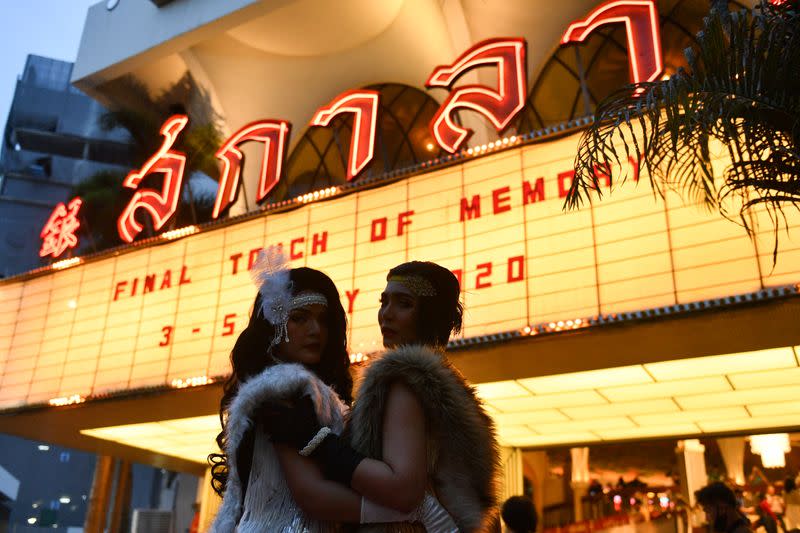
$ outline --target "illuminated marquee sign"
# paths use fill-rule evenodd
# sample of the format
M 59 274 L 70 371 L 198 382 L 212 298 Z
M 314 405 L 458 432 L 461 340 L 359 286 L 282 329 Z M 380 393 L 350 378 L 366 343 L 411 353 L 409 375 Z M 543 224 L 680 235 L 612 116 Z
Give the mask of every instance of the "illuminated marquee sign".
M 566 44 L 583 41 L 597 28 L 603 25 L 614 23 L 625 23 L 631 78 L 632 83 L 656 80 L 663 71 L 659 19 L 654 0 L 614 0 L 601 5 L 588 14 L 586 18 L 570 25 L 562 37 L 561 43 Z
M 359 90 L 355 91 L 347 91 L 336 97 L 330 104 L 319 109 L 310 123 L 314 126 L 327 126 L 334 117 L 343 113 L 353 113 L 353 123 L 349 159 L 347 169 L 347 181 L 353 180 L 369 163 L 373 159 L 376 133 L 376 127 L 380 94 L 376 91 Z
M 188 123 L 188 117 L 184 115 L 176 115 L 171 117 L 162 125 L 161 134 L 164 138 L 162 145 L 159 149 L 139 170 L 131 172 L 124 181 L 122 186 L 137 190 L 119 218 L 117 224 L 120 237 L 126 242 L 132 242 L 143 229 L 141 223 L 135 219 L 137 209 L 144 209 L 152 218 L 155 230 L 160 230 L 175 213 L 179 199 L 186 158 L 185 154 L 171 150 L 178 136 Z M 150 173 L 163 173 L 163 183 L 161 191 L 138 188 L 142 180 Z
M 288 142 L 291 126 L 287 121 L 273 120 L 264 120 L 248 124 L 232 135 L 215 154 L 222 164 L 218 191 L 212 215 L 216 219 L 235 202 L 239 189 L 240 177 L 245 155 L 238 149 L 240 144 L 250 141 L 263 142 L 264 148 L 256 202 L 262 202 L 277 184 L 281 175 L 283 162 L 285 158 L 285 147 Z
M 425 83 L 426 88 L 444 88 L 451 92 L 433 116 L 430 127 L 437 144 L 447 152 L 454 153 L 463 148 L 473 131 L 457 123 L 454 115 L 461 111 L 475 112 L 489 120 L 498 133 L 503 132 L 524 107 L 527 93 L 526 41 L 521 38 L 497 38 L 483 41 L 468 49 L 451 64 L 436 67 Z M 138 190 L 119 218 L 118 231 L 123 241 L 131 243 L 144 228 L 135 216 L 139 208 L 152 218 L 156 230 L 160 230 L 175 213 L 182 183 L 185 155 L 172 149 L 177 137 L 187 124 L 188 117 L 178 114 L 165 122 L 161 130 L 164 140 L 160 149 L 138 170 L 130 173 L 124 182 L 125 187 L 136 189 L 148 173 L 163 173 L 162 191 Z M 291 125 L 285 120 L 259 120 L 243 127 L 226 140 L 215 155 L 221 162 L 220 183 L 212 215 L 213 219 L 221 216 L 236 200 L 240 186 L 244 155 L 238 146 L 246 142 L 260 142 L 264 144 L 256 201 L 261 204 L 280 181 Z M 655 80 L 662 70 L 658 16 L 653 0 L 615 0 L 601 5 L 583 19 L 570 25 L 562 38 L 562 44 L 581 42 L 600 25 L 621 22 L 626 26 L 632 78 L 634 82 Z M 373 159 L 379 108 L 379 92 L 366 90 L 349 90 L 339 95 L 317 111 L 311 121 L 312 126 L 327 127 L 333 118 L 342 114 L 352 114 L 353 122 L 346 180 L 354 180 Z M 456 82 L 466 73 L 481 66 L 497 69 L 497 86 L 471 85 L 455 86 Z
M 563 212 L 562 192 L 568 188 L 578 134 L 546 143 L 513 147 L 367 190 L 357 191 L 200 232 L 171 242 L 135 249 L 42 276 L 0 283 L 0 408 L 64 398 L 84 398 L 91 395 L 223 375 L 229 371 L 229 354 L 235 338 L 245 328 L 256 291 L 247 272 L 262 247 L 283 244 L 294 265 L 322 269 L 336 282 L 348 317 L 351 352 L 368 353 L 381 347 L 376 308 L 388 268 L 411 259 L 436 261 L 457 273 L 464 289 L 465 319 L 464 335 L 469 337 L 594 316 L 690 302 L 754 291 L 766 286 L 796 283 L 800 276 L 800 214 L 788 213 L 791 234 L 782 240 L 778 266 L 772 268 L 772 235 L 767 228 L 754 244 L 738 225 L 683 202 L 671 192 L 665 202 L 654 199 L 650 188 L 629 181 L 606 200 L 573 212 Z
M 451 89 L 456 80 L 465 73 L 477 67 L 486 66 L 496 66 L 498 74 L 498 86 L 496 90 L 484 86 L 474 85 L 461 86 L 451 93 L 434 116 L 431 129 L 439 145 L 450 153 L 457 152 L 472 132 L 453 121 L 453 113 L 462 108 L 477 112 L 492 122 L 498 132 L 502 132 L 525 105 L 527 76 L 526 71 L 526 43 L 524 39 L 516 39 L 495 39 L 482 42 L 469 49 L 451 65 L 437 67 L 426 82 L 426 88 L 439 87 Z

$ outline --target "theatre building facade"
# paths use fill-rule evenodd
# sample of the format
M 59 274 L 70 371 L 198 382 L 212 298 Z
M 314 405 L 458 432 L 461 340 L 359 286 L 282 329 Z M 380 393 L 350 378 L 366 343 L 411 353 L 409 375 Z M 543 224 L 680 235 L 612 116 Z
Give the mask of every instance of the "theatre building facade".
M 544 505 L 545 448 L 570 447 L 572 489 L 579 498 L 588 485 L 588 445 L 672 439 L 682 456 L 682 488 L 686 494 L 706 483 L 700 439 L 728 438 L 727 475 L 741 483 L 745 436 L 795 432 L 800 424 L 800 215 L 791 211 L 773 263 L 774 233 L 766 215 L 753 214 L 755 234 L 676 193 L 657 196 L 633 157 L 611 173 L 627 172 L 627 180 L 577 210 L 564 210 L 579 139 L 598 101 L 628 82 L 661 79 L 685 64 L 681 50 L 691 45 L 709 5 L 704 0 L 576 0 L 546 7 L 526 0 L 350 0 L 121 1 L 97 3 L 88 13 L 72 83 L 107 106 L 143 113 L 142 90 L 153 100 L 174 98 L 173 114 L 162 117 L 151 157 L 127 176 L 116 228 L 123 245 L 100 253 L 79 253 L 67 232 L 81 201 L 57 208 L 41 245 L 52 264 L 0 282 L 0 431 L 203 476 L 219 425 L 219 400 L 233 342 L 246 325 L 255 292 L 247 272 L 260 248 L 281 244 L 294 265 L 321 269 L 337 283 L 348 318 L 351 357 L 357 372 L 382 350 L 376 305 L 389 267 L 412 259 L 436 261 L 457 273 L 463 288 L 465 327 L 449 347 L 449 358 L 478 391 L 497 426 L 503 453 L 506 496 L 523 492 L 523 479 L 531 480 L 539 507 Z M 210 149 L 219 164 L 210 222 L 178 227 L 174 215 L 190 163 L 180 147 L 181 135 L 212 123 L 224 141 Z M 203 525 L 213 516 L 214 498 L 207 488 L 201 496 Z M 718 169 L 725 168 L 725 149 L 716 146 Z

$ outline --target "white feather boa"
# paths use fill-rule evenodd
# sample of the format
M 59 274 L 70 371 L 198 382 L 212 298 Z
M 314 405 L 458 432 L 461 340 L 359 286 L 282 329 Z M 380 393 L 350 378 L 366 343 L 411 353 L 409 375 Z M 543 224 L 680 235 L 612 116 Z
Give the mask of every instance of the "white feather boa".
M 229 407 L 226 430 L 226 448 L 228 475 L 224 499 L 211 529 L 211 533 L 222 533 L 293 532 L 297 531 L 324 532 L 336 530 L 335 524 L 325 524 L 305 515 L 292 498 L 272 444 L 260 429 L 256 427 L 252 466 L 243 507 L 241 482 L 237 468 L 236 454 L 245 434 L 253 425 L 253 417 L 259 407 L 266 401 L 296 399 L 307 394 L 312 398 L 319 421 L 341 435 L 343 428 L 343 421 L 347 408 L 334 391 L 302 365 L 283 363 L 269 368 L 243 383 Z

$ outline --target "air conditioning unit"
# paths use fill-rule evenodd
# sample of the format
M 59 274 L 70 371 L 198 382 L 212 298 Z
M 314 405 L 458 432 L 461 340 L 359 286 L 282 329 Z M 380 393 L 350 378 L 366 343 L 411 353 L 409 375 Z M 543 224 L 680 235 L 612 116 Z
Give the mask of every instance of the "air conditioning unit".
M 149 509 L 135 509 L 133 512 L 131 533 L 171 533 L 172 529 L 173 515 L 172 511 Z

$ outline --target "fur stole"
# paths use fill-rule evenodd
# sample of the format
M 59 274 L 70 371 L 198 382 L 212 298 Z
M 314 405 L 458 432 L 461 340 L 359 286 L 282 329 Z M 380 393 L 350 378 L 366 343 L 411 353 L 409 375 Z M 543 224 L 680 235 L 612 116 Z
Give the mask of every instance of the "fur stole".
M 211 529 L 212 533 L 280 531 L 328 531 L 334 528 L 304 515 L 291 496 L 272 444 L 259 427 L 254 428 L 254 415 L 263 403 L 289 400 L 308 395 L 312 398 L 320 422 L 340 434 L 343 429 L 343 419 L 347 409 L 335 392 L 310 371 L 298 364 L 283 363 L 267 368 L 261 373 L 242 383 L 227 412 L 226 445 L 228 476 L 223 502 Z M 255 440 L 252 465 L 244 505 L 242 503 L 242 488 L 237 466 L 237 452 L 247 432 L 254 429 Z
M 351 444 L 355 449 L 369 457 L 380 459 L 382 455 L 382 437 L 383 415 L 391 383 L 401 382 L 410 388 L 421 402 L 425 414 L 428 437 L 428 470 L 433 492 L 455 520 L 461 531 L 470 532 L 482 530 L 495 512 L 498 496 L 499 454 L 493 423 L 479 402 L 473 389 L 446 359 L 444 354 L 419 346 L 406 346 L 388 352 L 371 363 L 364 373 L 348 427 Z M 408 524 L 372 526 L 368 531 L 424 531 L 420 526 Z

